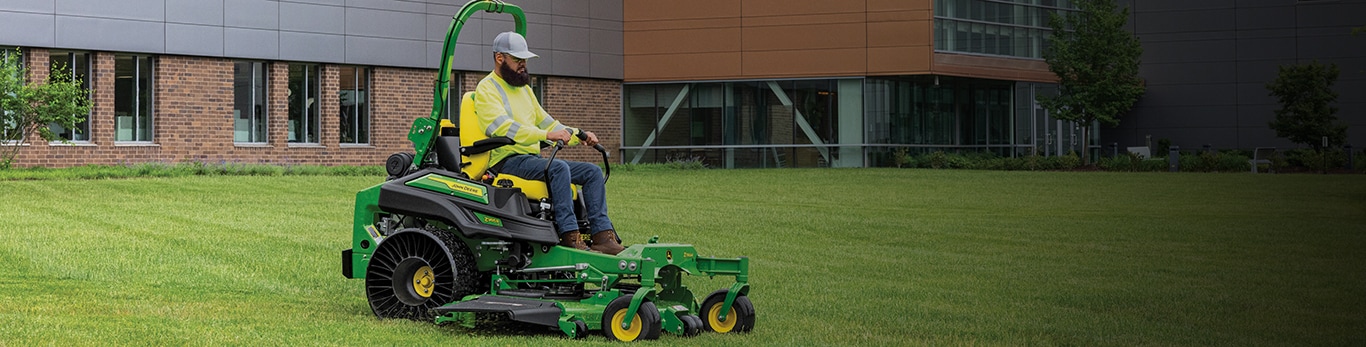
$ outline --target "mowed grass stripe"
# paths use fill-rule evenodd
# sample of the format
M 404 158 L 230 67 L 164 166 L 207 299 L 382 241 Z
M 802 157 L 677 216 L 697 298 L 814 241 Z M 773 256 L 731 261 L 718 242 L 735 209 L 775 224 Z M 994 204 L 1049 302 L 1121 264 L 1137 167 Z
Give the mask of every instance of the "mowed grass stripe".
M 705 255 L 750 257 L 759 324 L 749 335 L 708 335 L 687 339 L 664 335 L 662 343 L 686 345 L 1286 345 L 1349 345 L 1366 343 L 1366 189 L 1366 176 L 1006 172 L 865 169 L 618 172 L 609 183 L 609 203 L 614 220 L 627 243 L 638 243 L 660 234 L 662 242 L 692 243 Z M 362 281 L 341 278 L 338 251 L 349 247 L 353 195 L 379 178 L 320 176 L 248 177 L 217 176 L 120 180 L 0 182 L 0 221 L 5 221 L 0 263 L 0 344 L 315 345 L 607 345 L 600 336 L 577 342 L 539 331 L 469 330 L 418 322 L 375 320 L 365 301 Z M 690 276 L 686 281 L 700 297 L 723 285 L 725 281 Z

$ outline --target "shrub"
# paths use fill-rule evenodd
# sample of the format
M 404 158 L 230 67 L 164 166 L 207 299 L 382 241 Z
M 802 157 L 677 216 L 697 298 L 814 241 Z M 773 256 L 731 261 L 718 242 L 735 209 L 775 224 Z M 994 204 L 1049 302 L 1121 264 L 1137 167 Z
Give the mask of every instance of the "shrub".
M 1022 170 L 1029 170 L 1030 168 L 1028 159 L 1023 157 L 1010 157 L 1006 158 L 1002 158 L 1003 164 L 1005 170 L 1015 171 Z
M 945 163 L 947 166 L 947 168 L 954 169 L 970 169 L 974 167 L 974 161 L 963 155 L 954 153 L 956 154 L 949 154 L 945 156 Z
M 1066 170 L 1070 170 L 1081 166 L 1081 159 L 1075 151 L 1069 151 L 1068 155 L 1057 157 L 1059 169 Z
M 1131 161 L 1130 157 L 1138 155 L 1130 153 L 1128 156 L 1123 155 L 1114 157 L 1105 157 L 1097 159 L 1097 166 L 1106 171 L 1134 171 L 1137 166 L 1137 161 Z
M 908 154 L 908 148 L 904 147 L 900 147 L 893 151 L 892 156 L 893 161 L 895 166 L 899 168 L 914 167 L 915 160 L 912 156 Z
M 1169 155 L 1170 149 L 1172 143 L 1169 139 L 1163 138 L 1158 140 L 1158 144 L 1154 152 L 1151 153 L 1154 158 L 1159 157 L 1165 157 Z
M 947 156 L 943 151 L 935 151 L 930 153 L 928 159 L 929 167 L 935 169 L 939 169 L 946 168 L 948 164 L 947 161 L 948 161 Z

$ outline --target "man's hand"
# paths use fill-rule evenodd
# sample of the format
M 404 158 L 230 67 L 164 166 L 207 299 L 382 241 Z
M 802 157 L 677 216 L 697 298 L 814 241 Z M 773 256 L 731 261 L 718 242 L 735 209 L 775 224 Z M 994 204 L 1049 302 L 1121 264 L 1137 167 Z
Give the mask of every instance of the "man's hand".
M 572 137 L 571 131 L 564 129 L 563 130 L 547 132 L 546 136 L 547 140 L 554 142 L 562 142 L 568 144 Z
M 593 146 L 598 144 L 599 140 L 593 132 L 584 131 L 583 133 L 588 137 L 584 140 L 584 145 L 589 146 Z

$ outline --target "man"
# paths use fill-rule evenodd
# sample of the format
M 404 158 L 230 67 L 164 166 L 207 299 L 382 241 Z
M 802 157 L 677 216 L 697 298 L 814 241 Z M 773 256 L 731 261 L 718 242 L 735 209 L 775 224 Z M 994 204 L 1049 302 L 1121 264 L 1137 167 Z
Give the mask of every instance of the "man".
M 624 249 L 607 214 L 605 198 L 605 179 L 599 167 L 588 163 L 559 160 L 550 165 L 548 179 L 544 176 L 548 161 L 540 156 L 540 142 L 546 140 L 576 145 L 583 136 L 582 143 L 591 146 L 600 142 L 595 134 L 564 126 L 548 114 L 540 105 L 531 88 L 527 87 L 530 78 L 526 68 L 527 60 L 538 56 L 528 50 L 525 38 L 514 32 L 503 32 L 496 37 L 493 44 L 495 68 L 476 88 L 475 110 L 479 117 L 479 124 L 490 138 L 504 136 L 512 139 L 515 143 L 491 151 L 491 163 L 503 173 L 547 182 L 561 245 L 582 250 L 589 250 L 615 255 Z M 574 211 L 571 183 L 581 185 L 581 197 L 586 207 L 586 214 L 591 230 L 580 230 Z M 581 233 L 591 233 L 592 246 L 588 248 L 581 238 Z

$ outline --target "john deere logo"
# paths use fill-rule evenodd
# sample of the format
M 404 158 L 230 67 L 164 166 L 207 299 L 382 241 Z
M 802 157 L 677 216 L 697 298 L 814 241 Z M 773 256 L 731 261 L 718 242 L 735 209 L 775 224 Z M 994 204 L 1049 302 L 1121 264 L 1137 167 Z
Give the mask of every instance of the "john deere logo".
M 488 199 L 485 187 L 476 183 L 468 182 L 435 174 L 429 174 L 420 178 L 407 182 L 406 185 L 432 191 L 444 193 L 481 203 L 488 204 Z
M 666 260 L 670 263 L 672 263 L 672 251 L 670 250 L 666 250 Z
M 475 187 L 463 182 L 445 178 L 440 176 L 430 176 L 429 179 L 445 185 L 450 189 L 457 192 L 473 195 L 483 195 L 482 187 Z

